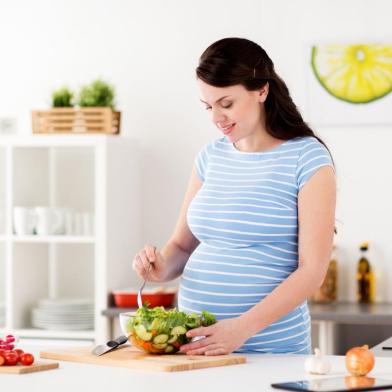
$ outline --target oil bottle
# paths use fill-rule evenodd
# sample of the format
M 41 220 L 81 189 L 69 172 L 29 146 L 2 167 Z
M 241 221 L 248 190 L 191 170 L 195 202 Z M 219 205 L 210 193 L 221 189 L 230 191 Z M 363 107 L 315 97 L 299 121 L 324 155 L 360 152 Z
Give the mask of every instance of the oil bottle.
M 375 275 L 372 267 L 368 259 L 368 252 L 369 246 L 368 242 L 363 242 L 360 246 L 361 257 L 358 262 L 357 271 L 357 297 L 359 303 L 373 303 L 375 299 Z

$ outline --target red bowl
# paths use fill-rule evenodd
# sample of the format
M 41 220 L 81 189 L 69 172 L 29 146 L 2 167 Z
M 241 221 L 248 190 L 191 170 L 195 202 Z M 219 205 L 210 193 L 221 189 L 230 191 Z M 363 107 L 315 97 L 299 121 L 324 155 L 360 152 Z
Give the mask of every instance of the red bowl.
M 151 308 L 152 307 L 159 306 L 170 307 L 173 305 L 175 297 L 175 293 L 169 292 L 171 293 L 150 293 L 142 294 L 142 299 L 143 303 L 149 302 Z M 113 292 L 114 302 L 116 307 L 125 308 L 138 308 L 137 299 L 137 293 L 121 292 Z

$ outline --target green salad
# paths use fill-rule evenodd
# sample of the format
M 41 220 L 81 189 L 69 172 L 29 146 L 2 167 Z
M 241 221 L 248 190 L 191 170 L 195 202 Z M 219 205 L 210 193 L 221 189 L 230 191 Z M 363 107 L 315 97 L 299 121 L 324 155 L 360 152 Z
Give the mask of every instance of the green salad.
M 206 311 L 199 314 L 194 313 L 190 314 L 172 309 L 167 311 L 162 307 L 149 308 L 145 305 L 138 309 L 128 322 L 127 329 L 131 336 L 131 342 L 136 346 L 149 353 L 173 353 L 177 351 L 181 345 L 188 343 L 192 339 L 185 336 L 188 330 L 202 326 L 208 326 L 214 324 L 216 320 L 215 316 Z

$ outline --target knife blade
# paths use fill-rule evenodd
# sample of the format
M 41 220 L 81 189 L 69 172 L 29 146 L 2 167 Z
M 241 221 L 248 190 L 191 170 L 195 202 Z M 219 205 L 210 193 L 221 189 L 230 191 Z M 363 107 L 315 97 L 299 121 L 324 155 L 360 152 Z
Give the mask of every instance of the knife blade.
M 99 345 L 94 348 L 91 352 L 96 356 L 100 356 L 113 350 L 120 346 L 128 341 L 128 337 L 124 335 L 122 335 L 113 340 L 108 341 L 106 344 Z

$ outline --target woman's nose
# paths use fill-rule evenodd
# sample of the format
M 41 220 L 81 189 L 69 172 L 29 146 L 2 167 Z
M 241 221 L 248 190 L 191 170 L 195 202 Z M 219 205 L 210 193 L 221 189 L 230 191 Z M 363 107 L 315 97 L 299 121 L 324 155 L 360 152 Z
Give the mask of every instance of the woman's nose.
M 226 120 L 226 116 L 219 110 L 221 109 L 214 109 L 213 107 L 212 112 L 212 119 L 214 123 L 224 122 Z

